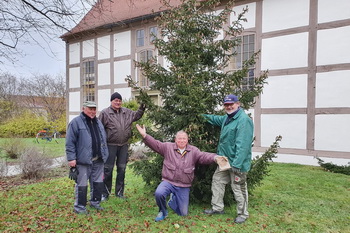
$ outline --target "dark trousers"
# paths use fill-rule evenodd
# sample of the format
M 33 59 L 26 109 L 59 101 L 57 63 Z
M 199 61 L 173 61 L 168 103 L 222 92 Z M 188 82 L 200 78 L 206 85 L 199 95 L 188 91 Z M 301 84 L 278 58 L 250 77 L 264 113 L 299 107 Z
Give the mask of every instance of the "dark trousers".
M 90 165 L 76 165 L 79 172 L 76 185 L 75 186 L 75 198 L 74 209 L 79 212 L 85 210 L 86 210 L 87 198 L 87 193 L 88 181 L 90 184 L 90 189 L 94 191 L 91 194 L 91 198 L 90 203 L 92 206 L 99 205 L 101 199 L 101 195 L 103 187 L 103 163 L 102 159 L 94 162 Z
M 124 190 L 125 182 L 124 184 L 125 177 L 126 167 L 128 160 L 128 144 L 121 146 L 114 146 L 108 145 L 109 156 L 104 166 L 104 183 L 106 188 L 103 194 L 105 196 L 109 196 L 110 192 L 111 194 L 112 186 L 113 174 L 114 164 L 116 164 L 117 169 L 117 173 L 115 187 L 115 195 L 118 196 L 123 196 L 124 194 Z

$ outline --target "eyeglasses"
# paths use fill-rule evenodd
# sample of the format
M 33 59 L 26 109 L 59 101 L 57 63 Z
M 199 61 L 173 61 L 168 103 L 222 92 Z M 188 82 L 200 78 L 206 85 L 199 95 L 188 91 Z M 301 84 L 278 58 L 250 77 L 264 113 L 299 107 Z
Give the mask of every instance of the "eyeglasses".
M 228 107 L 233 105 L 237 103 L 235 102 L 233 103 L 228 103 L 224 104 L 224 107 Z

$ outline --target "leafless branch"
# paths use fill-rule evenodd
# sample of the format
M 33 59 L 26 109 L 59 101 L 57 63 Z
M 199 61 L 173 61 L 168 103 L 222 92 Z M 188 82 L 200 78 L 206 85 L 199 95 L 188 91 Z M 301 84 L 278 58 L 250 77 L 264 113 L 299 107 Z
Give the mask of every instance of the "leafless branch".
M 9 63 L 16 63 L 16 58 L 20 55 L 25 56 L 24 52 L 20 49 L 20 45 L 38 45 L 50 52 L 50 42 L 56 39 L 61 35 L 73 28 L 87 12 L 95 2 L 97 0 L 0 0 L 0 71 L 4 70 L 1 64 Z M 44 46 L 42 43 L 44 40 Z

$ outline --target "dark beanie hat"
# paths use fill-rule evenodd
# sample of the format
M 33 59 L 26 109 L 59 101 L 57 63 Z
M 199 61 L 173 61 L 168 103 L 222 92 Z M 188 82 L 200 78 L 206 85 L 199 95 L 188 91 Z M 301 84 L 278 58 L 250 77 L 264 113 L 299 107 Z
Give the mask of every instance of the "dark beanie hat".
M 110 101 L 112 101 L 117 98 L 118 99 L 122 100 L 122 96 L 117 92 L 116 92 L 112 94 L 111 97 Z

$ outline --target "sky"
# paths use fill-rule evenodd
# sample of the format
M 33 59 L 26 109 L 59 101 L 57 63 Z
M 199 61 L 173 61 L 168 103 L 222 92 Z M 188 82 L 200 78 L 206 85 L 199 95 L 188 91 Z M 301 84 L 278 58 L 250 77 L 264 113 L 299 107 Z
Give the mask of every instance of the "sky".
M 50 48 L 44 49 L 38 45 L 22 45 L 18 47 L 24 52 L 25 56 L 17 56 L 16 58 L 18 61 L 14 64 L 10 64 L 8 63 L 2 66 L 2 70 L 11 74 L 17 77 L 28 78 L 36 74 L 48 74 L 52 76 L 55 76 L 59 74 L 65 74 L 65 42 L 60 39 L 58 34 L 57 39 L 50 42 Z
M 21 43 L 17 45 L 18 50 L 21 51 L 21 56 L 16 56 L 15 58 L 17 61 L 13 64 L 7 60 L 2 64 L 0 64 L 0 72 L 6 72 L 11 74 L 19 78 L 29 78 L 34 75 L 43 74 L 47 74 L 53 76 L 61 74 L 65 74 L 66 70 L 66 53 L 65 42 L 58 38 L 65 33 L 63 30 L 57 30 L 56 37 L 49 41 L 49 44 L 39 37 L 39 36 L 31 34 L 42 46 L 37 45 L 34 43 L 28 44 Z M 91 7 L 91 5 L 97 0 L 65 0 L 68 2 L 73 4 L 74 3 L 73 7 L 87 12 Z M 78 18 L 84 16 L 84 11 L 82 15 L 78 15 L 77 22 L 81 20 Z M 75 26 L 73 23 L 71 28 Z

